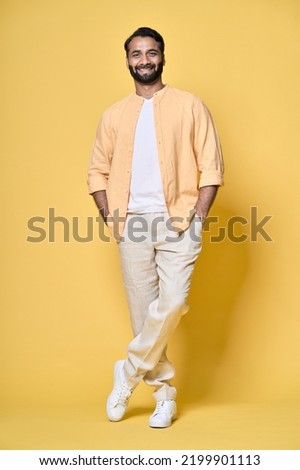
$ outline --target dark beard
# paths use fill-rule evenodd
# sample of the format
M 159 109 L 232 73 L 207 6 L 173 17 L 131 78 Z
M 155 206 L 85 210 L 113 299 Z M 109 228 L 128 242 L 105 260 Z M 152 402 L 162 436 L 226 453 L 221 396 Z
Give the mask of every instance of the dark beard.
M 153 73 L 142 75 L 135 71 L 133 67 L 129 65 L 129 69 L 130 73 L 133 78 L 133 79 L 142 84 L 151 84 L 155 82 L 161 75 L 163 70 L 163 61 L 161 61 L 158 65 L 156 69 L 154 68 L 152 72 Z M 149 67 L 145 67 L 145 69 L 149 69 Z M 142 70 L 139 71 L 142 72 Z

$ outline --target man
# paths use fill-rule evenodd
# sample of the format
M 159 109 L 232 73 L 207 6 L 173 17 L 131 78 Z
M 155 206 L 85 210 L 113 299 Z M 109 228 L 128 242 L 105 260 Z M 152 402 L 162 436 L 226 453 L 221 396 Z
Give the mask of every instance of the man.
M 128 300 L 134 337 L 128 346 L 127 358 L 117 362 L 114 371 L 114 387 L 107 401 L 107 416 L 112 421 L 120 421 L 126 412 L 128 401 L 133 391 L 141 380 L 155 387 L 154 395 L 157 405 L 148 422 L 151 427 L 162 428 L 170 426 L 176 415 L 176 389 L 171 384 L 175 369 L 166 356 L 167 344 L 181 317 L 188 309 L 186 302 L 194 265 L 201 248 L 201 229 L 216 195 L 218 187 L 223 184 L 223 164 L 220 146 L 210 114 L 200 98 L 162 83 L 162 74 L 165 63 L 164 41 L 161 35 L 151 28 L 141 27 L 125 41 L 126 64 L 134 81 L 135 92 L 109 108 L 103 115 L 98 128 L 89 168 L 89 189 L 103 218 L 117 242 L 120 252 L 124 282 Z

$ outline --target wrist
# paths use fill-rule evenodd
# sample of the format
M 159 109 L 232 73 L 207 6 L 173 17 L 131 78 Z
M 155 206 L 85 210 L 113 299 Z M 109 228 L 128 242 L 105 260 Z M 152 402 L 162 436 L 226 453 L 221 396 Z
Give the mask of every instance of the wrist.
M 100 211 L 99 212 L 105 223 L 107 222 L 107 217 L 108 215 L 106 214 L 106 210 L 105 212 L 103 208 L 98 210 Z

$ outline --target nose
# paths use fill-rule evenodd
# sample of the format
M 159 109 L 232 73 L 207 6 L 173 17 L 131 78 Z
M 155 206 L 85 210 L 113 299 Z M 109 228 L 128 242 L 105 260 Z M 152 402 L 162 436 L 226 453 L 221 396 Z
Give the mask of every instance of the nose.
M 142 53 L 140 56 L 140 61 L 139 65 L 146 65 L 150 63 L 148 57 L 146 53 Z

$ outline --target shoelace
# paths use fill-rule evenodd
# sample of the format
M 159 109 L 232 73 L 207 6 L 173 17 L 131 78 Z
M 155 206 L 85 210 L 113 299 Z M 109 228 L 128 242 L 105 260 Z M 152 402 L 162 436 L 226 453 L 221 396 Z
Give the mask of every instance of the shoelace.
M 154 415 L 156 415 L 160 413 L 164 413 L 168 414 L 168 413 L 172 412 L 172 400 L 162 400 L 157 403 L 156 409 Z
M 117 393 L 117 395 L 115 401 L 115 406 L 120 405 L 126 406 L 129 398 L 130 398 L 131 394 L 132 393 L 130 388 L 125 384 L 122 384 Z

